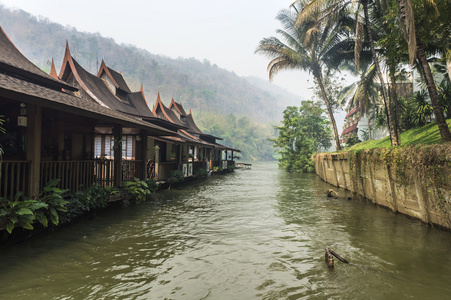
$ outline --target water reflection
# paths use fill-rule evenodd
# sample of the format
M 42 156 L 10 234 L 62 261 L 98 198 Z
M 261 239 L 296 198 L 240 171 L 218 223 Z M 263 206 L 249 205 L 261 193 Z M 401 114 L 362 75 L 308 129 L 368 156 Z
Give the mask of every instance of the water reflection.
M 450 293 L 451 262 L 447 252 L 451 245 L 451 234 L 435 229 L 362 200 L 345 200 L 350 194 L 340 189 L 340 199 L 326 198 L 323 192 L 331 187 L 312 174 L 292 174 L 278 170 L 274 163 L 258 163 L 249 171 L 241 171 L 219 178 L 211 177 L 205 182 L 161 192 L 152 201 L 127 208 L 107 211 L 94 218 L 33 239 L 9 249 L 0 250 L 0 299 L 310 299 L 392 299 L 396 298 L 441 299 Z M 351 262 L 348 266 L 336 261 L 334 270 L 330 271 L 324 263 L 324 249 L 327 245 Z

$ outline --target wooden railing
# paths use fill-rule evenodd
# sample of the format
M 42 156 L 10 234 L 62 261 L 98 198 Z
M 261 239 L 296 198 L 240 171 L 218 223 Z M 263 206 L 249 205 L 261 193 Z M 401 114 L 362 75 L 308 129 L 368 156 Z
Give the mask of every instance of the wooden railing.
M 158 178 L 155 179 L 159 180 L 163 180 L 168 178 L 169 177 L 169 173 L 173 170 L 178 170 L 179 166 L 180 165 L 176 162 L 160 162 L 158 165 Z
M 0 196 L 7 199 L 12 200 L 16 194 L 20 191 L 25 192 L 29 185 L 29 178 L 31 163 L 30 161 L 3 161 L 0 166 Z
M 56 178 L 62 179 L 57 187 L 63 189 L 69 189 L 69 193 L 73 193 L 79 190 L 83 187 L 88 187 L 97 181 L 96 172 L 98 163 L 94 160 L 87 161 L 47 161 L 41 162 L 40 179 L 40 190 L 48 182 Z
M 41 190 L 47 182 L 56 178 L 60 178 L 61 182 L 59 183 L 58 188 L 65 189 L 69 189 L 69 193 L 73 193 L 79 190 L 83 187 L 88 187 L 95 183 L 104 187 L 114 185 L 114 160 L 99 160 L 75 161 L 45 161 L 41 162 L 39 185 Z M 12 200 L 18 192 L 23 192 L 26 194 L 30 185 L 31 161 L 3 161 L 0 166 L 0 197 Z M 122 163 L 122 181 L 128 181 L 134 179 L 142 161 L 130 160 L 124 160 Z
M 45 183 L 55 178 L 61 178 L 61 181 L 58 187 L 62 189 L 69 189 L 69 193 L 73 193 L 79 190 L 83 187 L 88 187 L 94 184 L 104 187 L 109 186 L 113 186 L 114 182 L 114 161 L 112 160 L 96 159 L 98 160 L 80 161 L 55 161 L 41 162 L 40 186 L 43 187 Z M 122 180 L 125 181 L 134 180 L 138 166 L 143 161 L 129 160 L 122 160 Z

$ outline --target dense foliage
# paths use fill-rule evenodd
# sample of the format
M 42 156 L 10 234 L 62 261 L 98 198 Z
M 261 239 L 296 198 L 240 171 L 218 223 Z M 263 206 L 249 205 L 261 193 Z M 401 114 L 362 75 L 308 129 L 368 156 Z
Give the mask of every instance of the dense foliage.
M 297 0 L 287 9 L 281 10 L 277 17 L 282 22 L 282 29 L 276 30 L 279 38 L 273 37 L 261 39 L 256 52 L 264 54 L 271 58 L 268 68 L 270 78 L 282 70 L 290 69 L 309 70 L 322 95 L 333 125 L 332 101 L 328 100 L 328 91 L 322 86 L 329 75 L 346 69 L 351 70 L 360 75 L 360 81 L 349 87 L 345 87 L 342 93 L 350 104 L 349 109 L 360 109 L 369 119 L 376 115 L 375 123 L 387 126 L 390 136 L 391 146 L 399 146 L 401 142 L 400 134 L 404 130 L 436 121 L 443 142 L 451 142 L 451 133 L 445 119 L 450 117 L 449 83 L 451 76 L 451 21 L 451 2 L 434 0 L 361 0 L 355 1 L 333 0 Z M 403 85 L 397 84 L 409 82 L 406 75 L 411 71 L 408 64 L 412 67 L 416 76 L 413 88 L 421 90 L 409 97 L 402 93 Z M 359 142 L 355 136 L 348 141 L 348 145 Z M 371 138 L 371 127 L 368 122 L 369 131 L 366 137 Z M 337 133 L 334 127 L 334 134 L 338 150 Z
M 246 161 L 259 159 L 266 160 L 270 160 L 274 159 L 274 152 L 271 141 L 268 140 L 275 136 L 273 128 L 270 125 L 264 126 L 258 124 L 247 117 L 238 117 L 233 114 L 222 115 L 214 113 L 199 112 L 195 117 L 200 128 L 206 133 L 220 137 L 223 139 L 220 143 L 240 150 L 242 151 L 241 158 Z
M 321 108 L 319 104 L 312 101 L 303 101 L 300 107 L 288 107 L 284 112 L 284 118 L 281 126 L 275 126 L 279 131 L 279 135 L 274 141 L 280 155 L 279 160 L 279 166 L 289 171 L 312 172 L 314 167 L 311 157 L 314 153 L 320 150 L 325 150 L 331 146 L 330 142 L 332 133 L 327 119 L 324 115 L 325 110 Z

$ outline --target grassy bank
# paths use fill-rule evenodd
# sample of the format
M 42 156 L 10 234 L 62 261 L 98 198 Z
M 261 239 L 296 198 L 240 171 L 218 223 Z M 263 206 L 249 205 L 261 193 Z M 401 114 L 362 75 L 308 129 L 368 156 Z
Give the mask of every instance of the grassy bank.
M 443 144 L 441 138 L 437 124 L 435 122 L 425 126 L 408 130 L 401 134 L 401 147 L 416 145 L 426 145 Z M 345 151 L 354 151 L 377 148 L 391 148 L 390 137 L 387 137 L 379 140 L 371 140 L 362 142 L 344 150 Z M 451 119 L 447 119 L 447 123 L 451 129 Z

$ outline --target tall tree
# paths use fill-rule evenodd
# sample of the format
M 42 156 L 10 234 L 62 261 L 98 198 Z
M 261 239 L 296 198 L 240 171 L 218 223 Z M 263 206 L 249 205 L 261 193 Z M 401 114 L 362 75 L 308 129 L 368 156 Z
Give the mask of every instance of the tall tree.
M 304 2 L 306 3 L 297 18 L 297 24 L 301 24 L 307 20 L 313 14 L 321 13 L 321 18 L 318 19 L 323 22 L 326 20 L 330 22 L 336 21 L 343 11 L 347 10 L 349 6 L 356 4 L 355 11 L 356 36 L 355 43 L 355 61 L 356 71 L 358 71 L 360 53 L 363 37 L 362 30 L 365 28 L 369 46 L 379 80 L 381 84 L 381 92 L 384 103 L 387 108 L 386 111 L 391 141 L 392 146 L 399 146 L 396 133 L 395 128 L 391 114 L 392 110 L 390 106 L 388 93 L 384 78 L 382 73 L 378 56 L 376 52 L 369 12 L 369 0 L 298 0 L 295 2 Z M 364 23 L 364 27 L 362 27 L 362 23 L 360 20 L 360 7 L 363 7 Z
M 343 102 L 349 99 L 349 108 L 353 109 L 359 107 L 364 112 L 367 117 L 368 123 L 368 129 L 369 139 L 372 139 L 371 117 L 370 112 L 371 107 L 381 101 L 379 96 L 380 86 L 376 81 L 376 72 L 374 64 L 366 64 L 361 68 L 361 73 L 359 81 L 352 84 L 346 87 L 344 87 L 340 94 L 340 99 Z
M 284 112 L 284 117 L 281 125 L 274 127 L 279 130 L 278 137 L 274 140 L 274 146 L 278 148 L 279 158 L 279 166 L 284 168 L 289 171 L 312 172 L 314 169 L 313 161 L 311 159 L 312 154 L 320 150 L 320 148 L 327 149 L 330 145 L 331 132 L 327 118 L 323 115 L 325 111 L 319 104 L 312 101 L 302 101 L 300 108 L 288 106 Z
M 299 26 L 295 25 L 300 6 L 295 7 L 294 5 L 289 9 L 283 10 L 278 14 L 277 19 L 283 24 L 284 30 L 278 29 L 277 32 L 284 40 L 282 41 L 275 37 L 265 38 L 261 40 L 256 52 L 272 58 L 268 65 L 269 76 L 270 80 L 281 70 L 294 69 L 305 70 L 311 72 L 321 92 L 324 103 L 326 105 L 334 136 L 336 151 L 341 150 L 339 136 L 333 112 L 332 104 L 325 90 L 323 76 L 323 68 L 327 63 L 327 58 L 330 53 L 330 49 L 339 42 L 345 29 L 338 22 L 332 26 L 318 22 L 319 15 L 314 15 L 308 20 L 304 22 Z
M 423 42 L 423 38 L 436 35 L 435 28 L 430 22 L 435 20 L 439 23 L 441 19 L 436 17 L 441 14 L 434 0 L 417 0 L 415 7 L 412 0 L 398 0 L 399 8 L 399 19 L 400 25 L 403 31 L 404 37 L 408 43 L 410 63 L 413 64 L 416 57 L 421 65 L 421 71 L 424 77 L 438 127 L 443 141 L 446 142 L 451 142 L 451 132 L 446 122 L 443 111 L 441 107 L 436 87 L 426 54 L 426 46 Z M 442 1 L 441 5 L 443 5 L 445 12 L 450 10 L 451 5 L 449 1 Z M 449 44 L 445 46 L 445 56 L 449 55 Z M 415 10 L 417 15 L 425 17 L 420 18 L 421 22 L 417 22 L 418 18 L 415 18 Z M 416 28 L 418 26 L 422 28 L 421 35 Z M 444 33 L 449 37 L 449 31 Z M 430 25 L 425 28 L 425 23 Z M 445 20 L 449 20 L 449 14 Z

